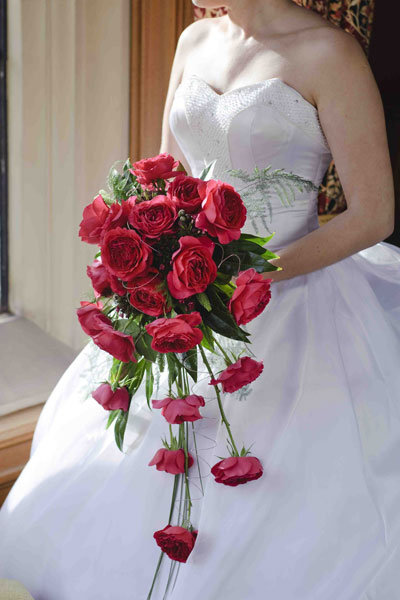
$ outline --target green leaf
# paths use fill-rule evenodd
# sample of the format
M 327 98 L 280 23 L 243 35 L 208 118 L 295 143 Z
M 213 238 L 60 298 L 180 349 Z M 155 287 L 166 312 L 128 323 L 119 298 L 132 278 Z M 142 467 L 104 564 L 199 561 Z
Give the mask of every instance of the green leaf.
M 139 324 L 132 319 L 119 319 L 116 323 L 116 329 L 123 332 L 128 335 L 130 335 L 134 338 L 140 335 L 142 329 Z
M 122 452 L 123 449 L 123 444 L 124 438 L 128 417 L 129 412 L 121 410 L 116 421 L 114 429 L 115 440 L 118 447 Z
M 231 299 L 236 288 L 236 286 L 230 285 L 222 285 L 214 282 L 214 284 L 213 285 L 223 292 L 229 300 L 230 299 Z
M 209 286 L 207 293 L 208 297 L 213 308 L 212 312 L 207 312 L 202 309 L 200 310 L 204 323 L 216 332 L 231 339 L 247 342 L 249 334 L 240 328 L 229 311 L 227 306 L 221 298 L 221 293 L 215 286 Z
M 212 307 L 208 298 L 206 294 L 204 292 L 202 293 L 195 294 L 198 301 L 207 311 L 211 311 L 212 309 Z
M 240 255 L 246 252 L 259 255 L 266 259 L 271 258 L 275 258 L 278 256 L 270 250 L 264 248 L 261 246 L 252 242 L 244 240 L 245 241 L 234 241 L 230 243 L 225 246 L 225 254 L 228 258 L 230 254 L 238 254 Z
M 199 176 L 200 179 L 205 180 L 207 176 L 210 171 L 214 166 L 216 162 L 216 159 L 210 163 L 204 168 Z
M 121 363 L 121 361 L 120 361 L 114 357 L 113 356 L 112 365 L 110 371 L 109 377 L 111 382 L 114 382 L 115 379 Z
M 125 173 L 129 172 L 129 169 L 132 168 L 132 164 L 130 158 L 129 159 L 128 157 L 123 166 L 123 172 Z
M 172 353 L 167 353 L 166 356 L 168 368 L 168 379 L 170 386 L 174 383 L 178 376 L 179 362 L 177 363 L 175 355 Z
M 222 285 L 228 284 L 231 280 L 231 278 L 229 275 L 222 273 L 218 271 L 217 274 L 217 276 L 214 282 Z
M 118 415 L 121 411 L 121 409 L 116 409 L 118 410 L 114 410 L 110 411 L 109 417 L 108 420 L 106 427 L 106 429 L 108 429 L 114 421 Z
M 247 251 L 243 252 L 239 251 L 235 251 L 232 257 L 222 262 L 219 266 L 219 270 L 232 276 L 236 276 L 239 270 L 244 271 L 253 267 L 259 273 L 278 270 L 277 266 L 270 263 L 269 259 L 277 256 L 268 254 L 268 259 L 267 259 L 257 253 Z M 237 268 L 240 264 L 240 269 Z
M 196 347 L 182 354 L 182 361 L 183 365 L 187 372 L 193 380 L 195 382 L 197 382 L 198 366 L 198 360 L 197 347 Z
M 247 233 L 242 233 L 240 237 L 240 240 L 250 241 L 251 242 L 261 246 L 265 246 L 274 236 L 276 232 L 273 232 L 270 236 L 266 237 L 262 237 L 255 235 Z
M 122 379 L 125 381 L 127 379 L 131 380 L 136 378 L 137 377 L 138 365 L 140 370 L 140 362 L 135 362 L 131 361 L 133 362 L 125 363 L 123 370 L 123 375 Z
M 248 334 L 238 327 L 236 324 L 233 326 L 223 318 L 213 312 L 209 313 L 205 311 L 202 316 L 204 323 L 214 331 L 228 338 L 240 341 L 249 342 L 248 338 Z
M 152 362 L 156 362 L 157 358 L 157 352 L 151 348 L 151 344 L 152 338 L 148 333 L 142 333 L 135 341 L 136 348 L 137 352 L 147 359 L 147 360 Z
M 270 271 L 274 271 L 279 270 L 277 266 L 272 264 L 262 256 L 251 255 L 248 257 L 244 257 L 242 264 L 243 266 L 243 270 L 246 270 L 250 268 L 254 268 L 258 273 L 262 273 Z
M 165 369 L 165 363 L 166 359 L 165 358 L 165 354 L 161 353 L 157 353 L 157 356 L 156 361 L 158 365 L 160 372 L 163 372 Z
M 115 201 L 109 192 L 103 189 L 102 189 L 98 191 L 100 192 L 99 193 L 102 197 L 105 203 L 109 206 L 110 206 L 115 203 Z
M 151 407 L 150 402 L 152 394 L 153 394 L 154 382 L 153 370 L 152 369 L 153 366 L 151 362 L 147 362 L 146 365 L 146 385 L 145 387 L 147 403 L 150 409 Z
M 200 327 L 200 328 L 203 333 L 203 339 L 201 343 L 203 347 L 207 349 L 212 352 L 214 351 L 214 346 L 213 333 L 211 329 L 206 325 L 205 325 L 203 321 Z
M 133 396 L 139 388 L 142 382 L 146 368 L 146 360 L 142 359 L 136 363 L 136 367 L 134 373 L 130 382 L 128 386 L 131 394 Z

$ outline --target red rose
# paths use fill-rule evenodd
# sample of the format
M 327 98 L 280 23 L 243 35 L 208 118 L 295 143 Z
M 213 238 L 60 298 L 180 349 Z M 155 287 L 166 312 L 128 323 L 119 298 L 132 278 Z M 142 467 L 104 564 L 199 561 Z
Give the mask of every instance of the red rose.
M 103 264 L 99 260 L 95 260 L 91 266 L 87 266 L 87 274 L 90 278 L 95 292 L 99 295 L 104 296 L 108 296 L 114 293 L 123 296 L 128 292 L 118 279 L 118 278 L 110 274 Z
M 190 531 L 184 527 L 167 525 L 167 526 L 160 530 L 156 531 L 153 535 L 159 547 L 173 560 L 181 562 L 186 562 L 188 557 L 192 550 L 198 533 L 197 530 Z
M 186 315 L 179 315 L 173 319 L 161 318 L 145 326 L 146 330 L 153 338 L 151 346 L 155 351 L 162 353 L 174 352 L 181 353 L 186 352 L 201 342 L 203 334 L 200 330 L 196 328 L 201 322 L 201 317 L 198 312 L 194 312 Z
M 235 363 L 231 365 L 221 373 L 217 379 L 212 379 L 210 385 L 222 384 L 223 391 L 226 392 L 231 393 L 236 391 L 255 380 L 260 375 L 263 370 L 264 366 L 262 362 L 258 362 L 249 357 L 242 357 Z
M 105 231 L 118 226 L 122 226 L 126 225 L 129 211 L 132 204 L 131 199 L 122 202 L 122 204 L 115 202 L 110 206 L 105 203 L 100 193 L 92 203 L 85 207 L 83 214 L 83 218 L 80 224 L 79 235 L 83 241 L 92 244 L 99 244 Z
M 94 201 L 83 209 L 83 218 L 80 224 L 79 235 L 83 241 L 92 244 L 97 244 L 100 242 L 103 226 L 109 212 L 109 208 L 104 201 L 100 194 L 93 200 Z
M 87 335 L 92 336 L 100 332 L 104 325 L 111 326 L 111 320 L 102 312 L 97 304 L 86 302 L 81 302 L 81 307 L 76 311 L 77 313 L 78 319 L 83 330 Z
M 126 387 L 118 388 L 114 391 L 108 383 L 101 384 L 92 394 L 92 397 L 106 410 L 116 410 L 120 409 L 124 411 L 128 411 L 130 399 L 129 393 Z
M 169 183 L 167 194 L 175 203 L 178 210 L 182 209 L 188 214 L 197 214 L 200 210 L 203 199 L 200 197 L 198 187 L 200 183 L 203 183 L 203 180 L 193 177 L 187 176 L 182 173 Z
M 235 486 L 246 483 L 249 481 L 257 479 L 262 476 L 263 472 L 262 466 L 258 458 L 249 456 L 244 456 L 240 457 L 236 456 L 231 456 L 220 461 L 211 468 L 211 472 L 215 477 L 216 482 L 231 486 Z
M 104 265 L 111 274 L 125 281 L 130 281 L 147 273 L 152 261 L 152 253 L 149 247 L 140 237 L 135 231 L 118 227 L 105 233 L 101 245 L 101 251 L 102 261 Z
M 164 471 L 171 474 L 185 473 L 185 453 L 183 449 L 174 450 L 170 450 L 166 448 L 161 448 L 156 453 L 152 459 L 148 464 L 149 466 L 156 465 L 156 469 L 160 471 Z M 188 469 L 192 466 L 194 462 L 193 458 L 189 452 L 188 454 Z
M 115 202 L 109 207 L 109 211 L 102 228 L 102 237 L 105 232 L 111 229 L 115 229 L 117 227 L 125 227 L 128 221 L 128 216 L 130 211 L 135 203 L 136 197 L 131 197 L 126 200 L 121 201 L 121 203 Z
M 129 171 L 134 174 L 140 184 L 150 184 L 158 179 L 168 179 L 181 173 L 175 170 L 179 165 L 179 161 L 174 159 L 169 153 L 163 153 L 154 157 L 143 159 L 132 164 L 133 168 Z
M 159 316 L 171 310 L 171 306 L 169 306 L 164 288 L 164 284 L 160 277 L 152 273 L 144 277 L 135 279 L 129 284 L 128 289 L 130 293 L 129 298 L 131 305 L 141 312 L 151 316 Z
M 215 244 L 207 237 L 196 238 L 191 236 L 184 236 L 179 239 L 180 248 L 172 255 L 172 269 L 167 276 L 167 283 L 172 296 L 178 299 L 184 299 L 194 294 L 202 292 L 215 280 L 217 273 L 217 267 L 212 257 Z
M 258 273 L 252 268 L 239 273 L 236 283 L 237 287 L 228 305 L 229 310 L 233 315 L 238 325 L 243 325 L 248 323 L 260 314 L 269 302 L 271 297 L 270 285 L 273 279 L 264 279 L 262 275 Z
M 135 347 L 134 342 L 132 337 L 120 331 L 116 330 L 110 325 L 104 325 L 99 332 L 92 336 L 94 343 L 103 350 L 107 352 L 117 359 L 123 362 L 137 362 L 135 356 L 134 357 Z
M 158 239 L 161 235 L 171 233 L 177 217 L 176 207 L 170 198 L 164 195 L 157 195 L 151 200 L 140 202 L 132 207 L 129 217 L 130 224 L 148 239 Z
M 201 212 L 197 215 L 195 223 L 196 227 L 207 232 L 211 237 L 217 237 L 221 244 L 226 244 L 234 240 L 240 239 L 241 230 L 246 220 L 246 209 L 240 196 L 231 185 L 217 180 L 210 180 L 199 185 L 199 191 L 200 195 L 203 199 Z
M 152 400 L 153 407 L 162 409 L 161 415 L 171 424 L 178 424 L 187 421 L 195 421 L 202 418 L 201 414 L 199 412 L 199 406 L 204 406 L 205 402 L 203 396 L 191 395 L 183 399 L 177 398 L 165 398 L 161 400 Z

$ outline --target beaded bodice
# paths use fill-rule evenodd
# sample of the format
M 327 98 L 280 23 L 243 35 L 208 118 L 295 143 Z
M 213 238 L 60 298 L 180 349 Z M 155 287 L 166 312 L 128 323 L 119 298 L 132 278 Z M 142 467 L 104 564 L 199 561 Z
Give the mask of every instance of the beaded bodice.
M 294 202 L 283 202 L 278 188 L 271 189 L 263 198 L 259 188 L 244 197 L 249 216 L 245 229 L 250 232 L 264 233 L 266 229 L 277 232 L 268 247 L 278 248 L 318 227 L 317 208 L 317 189 L 331 160 L 331 152 L 320 123 L 317 109 L 296 90 L 277 77 L 231 90 L 223 94 L 217 93 L 202 79 L 195 74 L 184 77 L 175 94 L 169 117 L 170 127 L 190 167 L 192 176 L 199 176 L 203 168 L 215 160 L 213 169 L 208 176 L 231 184 L 239 191 L 253 189 L 228 171 L 234 169 L 252 173 L 255 167 L 262 169 L 270 165 L 272 169 L 283 169 L 313 182 L 315 188 L 296 192 Z

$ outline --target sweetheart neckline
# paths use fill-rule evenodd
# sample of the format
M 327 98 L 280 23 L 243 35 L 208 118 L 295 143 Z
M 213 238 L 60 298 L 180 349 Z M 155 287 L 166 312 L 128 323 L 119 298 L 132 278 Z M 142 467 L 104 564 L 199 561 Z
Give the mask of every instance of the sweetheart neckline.
M 318 109 L 310 102 L 297 90 L 293 87 L 285 82 L 279 77 L 274 77 L 266 79 L 260 81 L 237 87 L 222 93 L 217 92 L 208 82 L 201 77 L 194 73 L 192 74 L 185 76 L 178 85 L 177 89 L 182 85 L 188 80 L 194 78 L 201 82 L 218 98 L 223 98 L 233 93 L 241 91 L 247 89 L 263 85 L 266 83 L 273 81 L 277 81 L 281 83 L 280 84 L 289 89 L 294 93 L 306 104 L 313 109 L 313 111 L 318 115 Z

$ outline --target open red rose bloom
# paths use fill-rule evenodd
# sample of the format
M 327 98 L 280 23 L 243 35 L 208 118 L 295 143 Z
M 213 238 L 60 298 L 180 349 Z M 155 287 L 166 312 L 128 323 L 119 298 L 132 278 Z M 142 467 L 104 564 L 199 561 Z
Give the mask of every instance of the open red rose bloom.
M 203 396 L 193 393 L 190 381 L 197 382 L 198 364 L 202 360 L 202 371 L 209 373 L 208 383 L 214 387 L 215 396 L 228 436 L 228 456 L 210 469 L 217 483 L 234 486 L 255 480 L 262 475 L 262 463 L 243 446 L 239 451 L 221 405 L 221 393 L 232 393 L 249 384 L 262 373 L 263 364 L 243 354 L 250 336 L 241 326 L 247 324 L 264 310 L 271 298 L 270 281 L 262 273 L 278 269 L 268 261 L 277 256 L 263 247 L 272 238 L 262 238 L 241 232 L 246 220 L 246 208 L 240 195 L 231 184 L 217 180 L 204 180 L 210 168 L 205 169 L 199 178 L 188 176 L 182 165 L 168 153 L 132 163 L 127 159 L 121 174 L 113 168 L 108 179 L 111 189 L 107 192 L 101 191 L 84 210 L 79 232 L 82 241 L 98 246 L 98 252 L 86 271 L 93 288 L 93 300 L 82 302 L 76 313 L 83 330 L 99 348 L 113 356 L 113 363 L 107 378 L 98 382 L 92 396 L 108 414 L 107 428 L 113 424 L 116 443 L 121 451 L 130 408 L 136 393 L 145 393 L 149 408 L 165 421 L 170 434 L 147 464 L 169 476 L 184 478 L 186 504 L 179 525 L 169 524 L 153 534 L 157 544 L 174 561 L 185 562 L 193 548 L 197 534 L 190 521 L 190 481 L 187 473 L 198 457 L 190 454 L 187 447 L 188 422 L 194 430 L 205 403 Z M 152 399 L 155 371 L 165 371 L 169 390 L 167 398 Z M 214 374 L 207 356 L 213 352 L 221 352 L 227 369 Z M 223 348 L 226 337 L 241 342 L 240 356 L 229 355 Z

